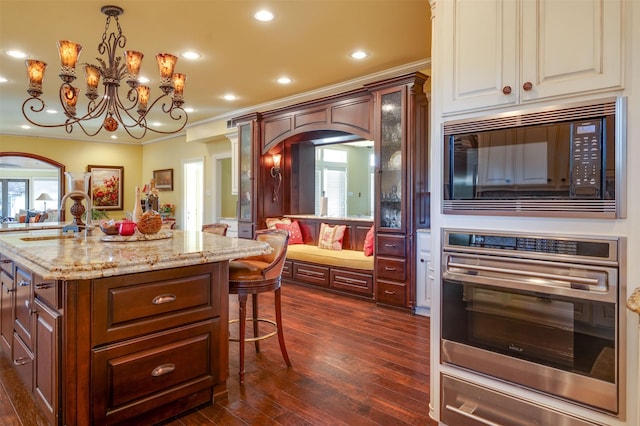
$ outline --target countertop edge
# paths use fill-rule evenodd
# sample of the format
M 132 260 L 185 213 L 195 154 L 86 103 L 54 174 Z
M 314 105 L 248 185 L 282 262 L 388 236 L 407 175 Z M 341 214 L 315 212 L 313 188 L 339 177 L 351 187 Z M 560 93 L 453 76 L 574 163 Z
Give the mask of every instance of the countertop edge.
M 634 290 L 634 291 L 629 297 L 626 304 L 628 309 L 635 313 L 640 314 L 640 288 L 638 288 Z

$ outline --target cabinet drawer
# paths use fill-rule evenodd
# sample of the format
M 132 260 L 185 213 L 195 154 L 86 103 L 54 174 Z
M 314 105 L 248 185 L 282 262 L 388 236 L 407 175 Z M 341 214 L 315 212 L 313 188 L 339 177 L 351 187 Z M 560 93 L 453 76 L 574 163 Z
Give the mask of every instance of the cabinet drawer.
M 406 306 L 407 302 L 407 291 L 406 284 L 404 283 L 391 282 L 382 280 L 377 280 L 377 302 L 384 304 L 388 304 L 398 306 Z
M 406 281 L 406 259 L 396 259 L 380 257 L 376 257 L 376 276 L 380 278 L 401 281 Z
M 44 280 L 41 276 L 34 275 L 34 288 L 35 296 L 39 299 L 46 302 L 50 306 L 56 309 L 61 309 L 61 286 L 54 280 Z
M 377 254 L 382 255 L 402 257 L 406 257 L 405 242 L 405 237 L 401 235 L 377 235 Z
M 12 261 L 4 256 L 0 255 L 0 269 L 10 276 L 13 277 L 13 261 Z
M 14 333 L 12 346 L 13 348 L 12 363 L 16 370 L 20 378 L 30 392 L 33 392 L 33 380 L 34 358 L 33 354 L 18 335 L 19 334 Z
M 197 392 L 212 386 L 214 382 L 213 366 L 218 365 L 218 351 L 213 345 L 218 341 L 219 319 L 214 319 L 133 340 L 108 346 L 92 351 L 92 382 L 94 386 L 92 396 L 94 424 L 112 424 L 154 409 L 190 394 Z
M 165 271 L 157 271 L 132 275 L 106 278 L 95 280 L 93 287 L 93 311 L 102 314 L 93 316 L 93 323 L 92 346 L 136 336 L 215 317 L 220 316 L 221 285 L 228 283 L 228 274 L 227 263 L 222 262 L 223 267 L 218 264 L 210 264 Z
M 292 262 L 290 261 L 285 261 L 284 264 L 282 273 L 282 277 L 291 278 L 293 275 Z
M 373 292 L 373 281 L 372 274 L 361 274 L 349 271 L 339 270 L 341 269 L 332 268 L 331 273 L 331 287 L 334 288 L 367 295 L 372 296 Z
M 293 279 L 299 281 L 313 284 L 325 287 L 329 287 L 329 268 L 325 267 L 296 262 L 293 266 Z

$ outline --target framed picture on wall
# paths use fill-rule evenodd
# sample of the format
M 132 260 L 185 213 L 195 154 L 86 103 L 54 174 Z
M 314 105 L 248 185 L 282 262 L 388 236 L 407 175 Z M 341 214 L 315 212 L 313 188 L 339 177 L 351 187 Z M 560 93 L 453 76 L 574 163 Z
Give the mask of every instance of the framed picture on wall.
M 164 169 L 160 170 L 153 170 L 153 179 L 155 180 L 156 188 L 162 191 L 173 191 L 173 169 Z
M 124 167 L 120 166 L 107 166 L 89 165 L 87 170 L 91 172 L 90 189 L 92 199 L 92 208 L 99 210 L 123 210 L 123 177 Z

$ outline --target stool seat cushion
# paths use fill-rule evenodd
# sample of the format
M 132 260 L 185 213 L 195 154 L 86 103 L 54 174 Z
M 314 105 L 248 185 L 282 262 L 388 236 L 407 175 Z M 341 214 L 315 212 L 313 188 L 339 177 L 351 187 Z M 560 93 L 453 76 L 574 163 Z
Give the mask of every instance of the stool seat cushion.
M 263 279 L 263 269 L 270 265 L 269 263 L 258 260 L 252 260 L 247 259 L 243 260 L 236 260 L 229 262 L 229 281 L 254 280 L 259 280 Z

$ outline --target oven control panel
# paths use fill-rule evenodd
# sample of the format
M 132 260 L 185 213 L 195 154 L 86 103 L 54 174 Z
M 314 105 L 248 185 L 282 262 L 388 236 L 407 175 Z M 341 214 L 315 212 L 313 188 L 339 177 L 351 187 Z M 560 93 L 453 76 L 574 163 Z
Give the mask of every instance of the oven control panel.
M 602 142 L 601 121 L 597 120 L 576 122 L 571 124 L 571 195 L 573 196 L 598 198 L 601 194 L 602 154 Z
M 535 253 L 566 255 L 574 257 L 589 257 L 607 260 L 615 260 L 617 256 L 617 240 L 599 240 L 583 238 L 537 236 L 529 234 L 509 234 L 482 232 L 473 232 L 445 230 L 445 247 L 448 249 L 463 248 L 510 252 Z

